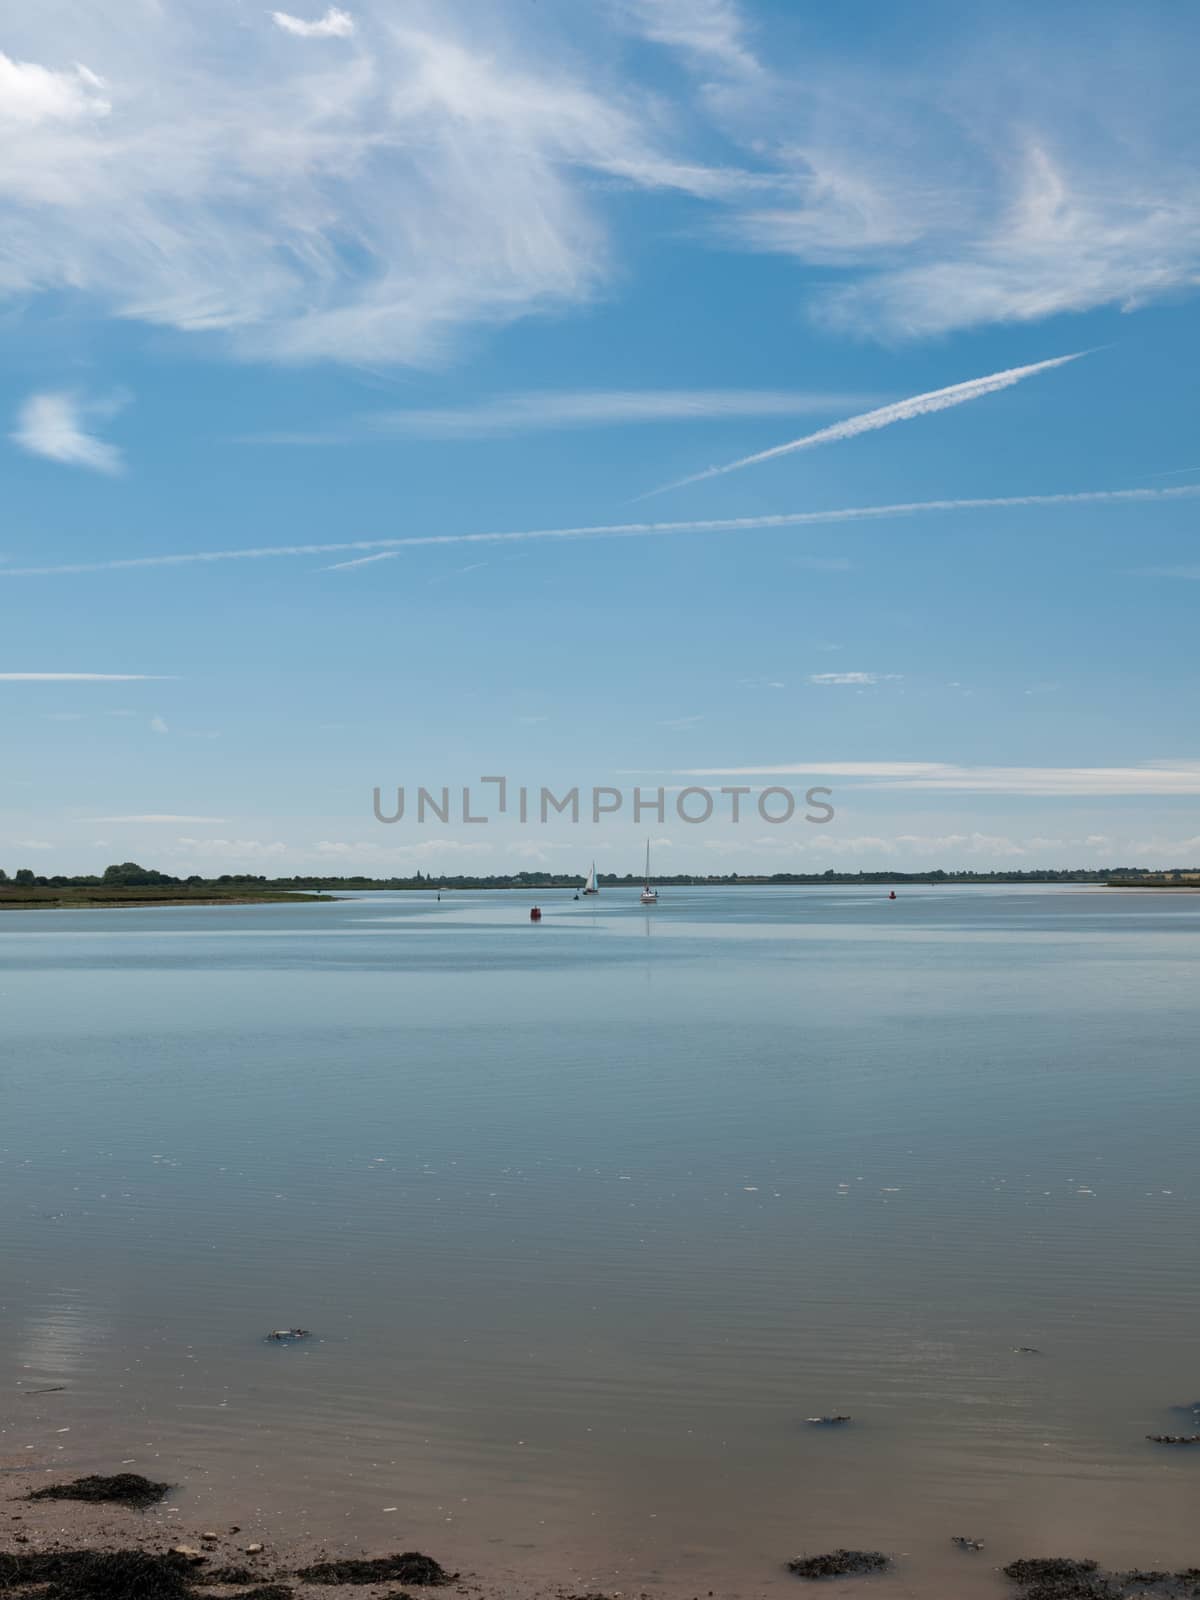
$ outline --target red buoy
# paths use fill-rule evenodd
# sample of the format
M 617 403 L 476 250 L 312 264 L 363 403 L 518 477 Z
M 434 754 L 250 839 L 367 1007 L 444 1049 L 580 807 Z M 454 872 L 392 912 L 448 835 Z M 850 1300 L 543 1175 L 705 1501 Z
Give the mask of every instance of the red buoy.
M 542 913 L 539 907 L 535 906 L 530 910 L 530 920 L 533 922 L 539 922 L 542 918 Z
M 890 890 L 889 899 L 894 901 L 897 897 L 894 889 L 891 892 Z

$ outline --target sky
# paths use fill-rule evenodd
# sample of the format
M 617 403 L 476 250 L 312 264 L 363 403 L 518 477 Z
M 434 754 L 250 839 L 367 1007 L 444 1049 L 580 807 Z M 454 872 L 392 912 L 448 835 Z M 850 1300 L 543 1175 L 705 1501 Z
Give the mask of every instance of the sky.
M 1200 332 L 1200 127 L 1193 96 L 1200 13 L 1185 2 L 979 6 L 755 0 L 305 0 L 40 0 L 0 24 L 0 868 L 83 873 L 129 858 L 179 874 L 639 870 L 647 835 L 662 873 L 1200 864 L 1198 336 Z M 416 787 L 451 791 L 449 821 L 416 816 Z M 706 821 L 681 820 L 678 795 L 691 786 L 718 796 Z M 538 806 L 541 788 L 582 794 L 580 822 Z M 801 797 L 790 821 L 763 819 L 766 787 Z M 804 792 L 830 789 L 833 820 L 805 823 Z M 592 788 L 618 789 L 622 809 L 592 822 Z M 633 814 L 633 791 L 663 788 L 663 813 Z

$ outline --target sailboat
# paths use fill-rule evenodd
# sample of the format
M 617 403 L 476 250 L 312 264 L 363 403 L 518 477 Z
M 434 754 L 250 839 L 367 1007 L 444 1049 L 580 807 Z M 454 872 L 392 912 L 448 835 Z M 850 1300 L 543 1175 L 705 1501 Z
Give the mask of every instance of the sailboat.
M 646 856 L 644 882 L 644 886 L 641 892 L 640 900 L 643 905 L 651 905 L 656 904 L 658 899 L 657 890 L 651 886 L 649 881 L 650 873 L 650 840 L 647 838 L 646 849 Z
M 589 874 L 586 879 L 582 892 L 585 896 L 599 894 L 595 864 L 593 860 Z

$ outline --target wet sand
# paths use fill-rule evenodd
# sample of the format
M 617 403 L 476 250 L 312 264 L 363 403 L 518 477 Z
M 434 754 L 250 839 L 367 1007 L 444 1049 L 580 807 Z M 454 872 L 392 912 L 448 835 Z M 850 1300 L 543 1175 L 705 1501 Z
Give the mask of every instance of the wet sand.
M 65 1551 L 167 1553 L 180 1548 L 195 1554 L 188 1581 L 214 1600 L 237 1600 L 264 1585 L 280 1585 L 296 1600 L 414 1600 L 409 1590 L 470 1600 L 765 1600 L 780 1595 L 876 1596 L 876 1600 L 959 1600 L 966 1596 L 1004 1596 L 1022 1600 L 1022 1590 L 1003 1574 L 1012 1552 L 955 1548 L 942 1577 L 930 1578 L 927 1560 L 919 1577 L 903 1552 L 890 1553 L 890 1570 L 880 1575 L 828 1577 L 809 1582 L 788 1573 L 786 1559 L 767 1552 L 735 1582 L 709 1574 L 662 1571 L 640 1581 L 632 1578 L 616 1543 L 611 1570 L 570 1562 L 551 1569 L 532 1551 L 528 1562 L 515 1564 L 486 1551 L 461 1552 L 457 1536 L 445 1530 L 435 1545 L 422 1534 L 419 1548 L 445 1569 L 450 1583 L 429 1588 L 389 1581 L 347 1584 L 306 1582 L 296 1575 L 318 1563 L 387 1556 L 418 1547 L 401 1507 L 390 1538 L 366 1545 L 346 1540 L 337 1528 L 300 1527 L 268 1504 L 245 1504 L 234 1523 L 201 1515 L 187 1484 L 172 1488 L 164 1500 L 146 1510 L 30 1497 L 52 1483 L 67 1483 L 95 1468 L 92 1462 L 77 1470 L 58 1456 L 52 1466 L 0 1455 L 0 1553 L 22 1556 Z M 1090 1588 L 1090 1581 L 1053 1591 L 1065 1597 L 1100 1593 L 1172 1599 L 1200 1593 L 1195 1569 L 1174 1582 L 1144 1585 L 1129 1573 L 1111 1590 Z M 217 1580 L 222 1569 L 242 1569 L 235 1582 Z M 974 1542 L 951 1538 L 950 1547 Z

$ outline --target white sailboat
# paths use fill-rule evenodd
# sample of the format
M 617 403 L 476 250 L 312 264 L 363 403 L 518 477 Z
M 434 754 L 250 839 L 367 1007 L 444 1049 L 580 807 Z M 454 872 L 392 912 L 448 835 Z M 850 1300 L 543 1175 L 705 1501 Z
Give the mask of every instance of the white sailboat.
M 586 879 L 582 892 L 583 895 L 595 895 L 599 893 L 595 864 L 593 860 L 589 874 Z
M 651 887 L 649 880 L 650 874 L 650 840 L 647 838 L 646 849 L 646 856 L 644 882 L 644 886 L 639 899 L 643 905 L 651 905 L 656 904 L 658 899 L 657 890 Z

